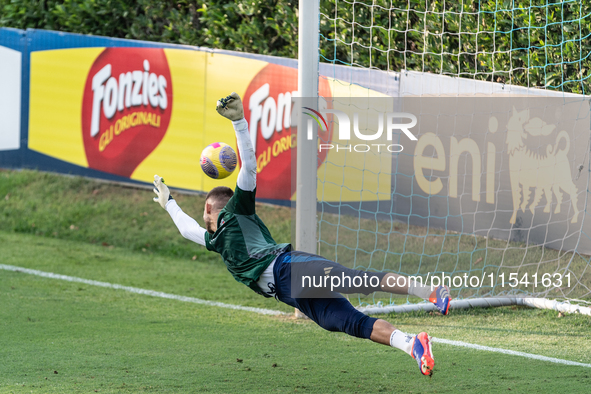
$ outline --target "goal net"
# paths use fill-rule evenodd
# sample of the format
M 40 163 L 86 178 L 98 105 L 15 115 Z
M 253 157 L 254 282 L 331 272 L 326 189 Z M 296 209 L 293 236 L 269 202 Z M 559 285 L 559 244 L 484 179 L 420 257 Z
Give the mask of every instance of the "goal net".
M 526 303 L 538 298 L 571 302 L 591 296 L 591 230 L 588 216 L 590 131 L 589 100 L 591 55 L 591 5 L 578 1 L 491 1 L 485 2 L 320 0 L 319 47 L 319 77 L 330 85 L 330 97 L 324 97 L 318 107 L 328 127 L 319 124 L 317 243 L 319 254 L 351 267 L 417 276 L 429 284 L 448 284 L 457 306 Z M 358 306 L 397 310 L 394 306 L 413 304 L 421 300 L 378 293 L 357 299 Z M 415 141 L 406 134 L 400 124 L 406 124 Z M 349 138 L 341 133 L 348 120 Z

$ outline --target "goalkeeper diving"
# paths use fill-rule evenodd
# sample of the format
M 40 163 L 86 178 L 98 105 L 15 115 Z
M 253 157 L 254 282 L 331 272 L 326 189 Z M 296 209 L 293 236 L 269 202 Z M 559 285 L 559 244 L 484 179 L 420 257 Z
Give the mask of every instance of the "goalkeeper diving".
M 201 227 L 195 220 L 183 212 L 171 195 L 162 178 L 155 174 L 154 191 L 158 196 L 153 199 L 167 211 L 183 237 L 220 254 L 228 270 L 238 282 L 242 283 L 264 297 L 273 297 L 299 310 L 326 330 L 342 332 L 402 350 L 415 359 L 422 375 L 432 375 L 434 366 L 430 337 L 424 332 L 414 336 L 403 333 L 385 320 L 370 317 L 357 310 L 342 294 L 360 293 L 369 294 L 379 290 L 397 294 L 410 294 L 432 302 L 443 315 L 448 314 L 450 299 L 448 287 L 440 286 L 434 289 L 411 279 L 392 273 L 369 272 L 351 269 L 317 255 L 296 251 L 287 243 L 277 244 L 257 214 L 255 204 L 257 165 L 241 100 L 238 94 L 233 93 L 217 102 L 216 110 L 219 114 L 232 121 L 235 132 L 242 165 L 238 175 L 235 190 L 224 186 L 215 187 L 206 196 L 203 216 L 205 228 Z M 292 276 L 300 278 L 303 272 L 311 276 L 325 277 L 328 273 L 353 280 L 341 282 L 337 288 L 318 289 L 299 286 L 299 281 L 292 281 Z M 351 284 L 364 282 L 361 287 Z

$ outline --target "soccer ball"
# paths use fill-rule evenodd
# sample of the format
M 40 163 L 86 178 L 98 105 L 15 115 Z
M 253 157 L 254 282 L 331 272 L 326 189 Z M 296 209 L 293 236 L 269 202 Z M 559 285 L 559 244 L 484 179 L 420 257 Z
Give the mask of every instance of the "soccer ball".
M 237 163 L 237 157 L 235 152 L 231 146 L 221 142 L 217 142 L 209 145 L 203 150 L 200 159 L 201 168 L 208 177 L 215 179 L 222 179 L 227 177 L 235 170 Z

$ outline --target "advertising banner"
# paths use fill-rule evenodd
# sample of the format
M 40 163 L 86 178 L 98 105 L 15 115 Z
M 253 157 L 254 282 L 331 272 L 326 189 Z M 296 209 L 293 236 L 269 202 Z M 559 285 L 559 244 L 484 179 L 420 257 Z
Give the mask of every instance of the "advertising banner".
M 237 171 L 224 180 L 215 180 L 206 176 L 201 169 L 199 160 L 202 149 L 213 142 L 224 142 L 237 150 L 232 124 L 215 112 L 215 101 L 235 90 L 242 98 L 258 165 L 257 196 L 262 199 L 286 204 L 294 197 L 290 178 L 291 154 L 296 148 L 292 98 L 297 96 L 297 68 L 283 59 L 253 55 L 245 56 L 226 51 L 210 51 L 197 48 L 121 40 L 33 31 L 30 58 L 30 97 L 28 147 L 35 155 L 32 161 L 49 160 L 61 171 L 125 181 L 151 182 L 155 174 L 162 175 L 170 186 L 189 190 L 206 191 L 218 185 L 235 186 Z M 319 79 L 320 96 L 328 99 L 335 94 L 371 96 L 384 94 L 321 75 Z M 340 180 L 340 166 L 346 163 L 346 152 L 322 151 L 318 162 L 319 170 L 324 173 L 322 182 L 328 185 Z M 330 188 L 319 188 L 319 198 L 334 201 L 345 199 L 359 200 L 359 192 L 344 197 L 339 189 L 332 192 Z M 329 141 L 332 135 L 328 131 L 320 137 Z M 389 189 L 389 180 L 382 180 L 381 187 Z M 354 189 L 362 186 L 356 181 Z
M 546 245 L 553 248 L 591 252 L 588 242 L 581 242 L 581 230 L 586 233 L 584 217 L 588 175 L 589 143 L 589 110 L 579 96 L 563 94 L 556 98 L 523 98 L 548 92 L 407 71 L 402 74 L 327 64 L 319 64 L 319 105 L 306 122 L 318 122 L 318 151 L 309 154 L 318 163 L 317 199 L 323 212 L 380 218 L 500 239 Z M 297 148 L 295 134 L 301 104 L 297 104 L 297 60 L 202 48 L 35 30 L 0 29 L 0 166 L 25 167 L 134 183 L 151 183 L 155 174 L 162 176 L 171 187 L 206 192 L 218 185 L 234 187 L 239 167 L 226 179 L 214 180 L 205 175 L 200 166 L 200 152 L 210 144 L 222 141 L 238 151 L 232 124 L 215 112 L 216 101 L 234 91 L 241 95 L 257 160 L 257 198 L 285 205 L 296 198 L 290 171 Z M 411 133 L 419 139 L 415 142 L 391 127 L 398 113 L 417 116 Z M 389 148 L 398 144 L 404 149 Z
M 20 149 L 21 131 L 21 89 L 23 65 L 23 52 L 26 46 L 24 31 L 13 29 L 3 29 L 0 29 L 0 151 L 11 151 Z M 20 160 L 16 160 L 16 156 L 12 155 L 9 160 L 8 155 L 4 159 L 0 156 L 0 163 L 6 162 L 5 164 L 13 166 L 18 166 Z
M 589 114 L 587 101 L 577 98 L 537 98 L 533 97 L 505 98 L 493 97 L 457 98 L 403 98 L 401 102 L 404 112 L 416 114 L 418 121 L 414 131 L 418 139 L 413 151 L 399 154 L 395 176 L 396 189 L 394 206 L 397 218 L 419 226 L 432 227 L 487 237 L 544 246 L 561 250 L 576 250 L 581 253 L 591 254 L 590 243 L 581 238 L 581 232 L 588 234 L 590 230 L 584 210 L 588 187 L 589 139 Z
M 206 190 L 221 184 L 234 185 L 236 174 L 220 182 L 207 178 L 200 169 L 199 160 L 201 150 L 210 143 L 224 141 L 236 148 L 232 125 L 215 112 L 215 101 L 233 90 L 245 91 L 248 78 L 265 66 L 264 62 L 238 58 L 185 49 L 155 48 L 96 47 L 38 51 L 31 53 L 31 81 L 29 127 L 29 149 L 64 162 L 129 179 L 150 183 L 156 173 L 165 177 L 171 186 L 193 190 Z M 226 75 L 223 65 L 230 62 L 241 70 L 240 74 Z

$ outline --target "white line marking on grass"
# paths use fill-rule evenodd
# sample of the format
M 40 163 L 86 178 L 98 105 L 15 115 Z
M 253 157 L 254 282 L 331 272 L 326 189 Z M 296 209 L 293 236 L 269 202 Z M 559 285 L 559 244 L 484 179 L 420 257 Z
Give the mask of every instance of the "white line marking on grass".
M 432 337 L 431 340 L 436 343 L 441 343 L 453 346 L 463 347 L 485 351 L 494 352 L 533 359 L 561 364 L 591 368 L 591 364 L 587 364 L 578 362 L 560 359 L 516 351 L 473 344 L 460 341 L 450 340 Z
M 253 312 L 266 315 L 283 315 L 287 313 L 279 311 L 260 308 L 243 306 L 205 300 L 150 290 L 91 280 L 30 269 L 14 266 L 0 264 L 0 269 L 34 275 L 47 278 L 63 280 L 71 282 L 83 283 L 89 285 L 126 291 L 133 293 L 181 301 L 217 307 Z
M 14 266 L 0 264 L 0 269 L 4 270 L 29 274 L 47 278 L 63 280 L 71 282 L 83 283 L 89 285 L 126 291 L 132 293 L 145 295 L 210 306 L 253 312 L 266 315 L 286 315 L 286 313 L 279 311 L 261 308 L 249 307 L 205 300 L 150 290 L 91 280 L 30 269 Z M 591 364 L 588 364 L 566 360 L 521 352 L 510 350 L 473 344 L 460 341 L 450 340 L 432 337 L 432 342 L 484 351 L 495 352 L 510 355 L 524 357 L 549 362 L 567 365 L 591 368 Z

